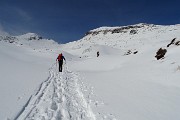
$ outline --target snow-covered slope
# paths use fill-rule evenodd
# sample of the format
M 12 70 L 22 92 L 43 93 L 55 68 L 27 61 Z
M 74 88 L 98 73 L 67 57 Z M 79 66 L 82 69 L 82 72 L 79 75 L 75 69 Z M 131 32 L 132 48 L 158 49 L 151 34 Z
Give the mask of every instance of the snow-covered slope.
M 37 49 L 41 50 L 39 49 L 44 49 L 48 50 L 52 48 L 60 46 L 53 40 L 47 39 L 46 39 L 42 37 L 37 35 L 38 34 L 32 33 L 27 33 L 27 34 L 16 36 L 0 36 L 3 41 L 18 45 L 19 46 L 23 46 L 27 48 L 31 48 L 35 50 Z
M 42 41 L 42 42 L 36 40 L 32 41 L 27 41 L 24 39 L 18 39 L 22 37 L 20 36 L 16 37 L 8 36 L 3 36 L 5 37 L 1 38 L 0 45 L 0 67 L 1 65 L 0 72 L 1 76 L 0 81 L 0 94 L 1 98 L 0 103 L 0 120 L 5 119 L 5 117 L 15 117 L 17 114 L 22 108 L 28 100 L 29 98 L 43 81 L 49 76 L 48 70 L 52 63 L 54 59 L 53 60 L 55 54 L 49 53 L 48 54 L 46 49 L 43 49 L 45 44 L 49 45 L 50 43 L 54 44 L 55 42 L 48 41 L 47 43 L 43 40 Z M 34 50 L 35 46 L 39 46 L 39 50 Z M 32 46 L 30 47 L 27 46 Z M 40 50 L 41 47 L 41 52 Z
M 0 119 L 4 120 L 15 119 L 21 120 L 28 119 L 32 120 L 33 119 L 84 119 L 95 120 L 94 114 L 93 114 L 89 105 L 84 98 L 79 86 L 78 81 L 78 75 L 72 72 L 66 67 L 63 72 L 63 74 L 57 73 L 57 67 L 56 60 L 57 56 L 61 51 L 66 56 L 67 62 L 77 58 L 72 55 L 65 52 L 61 49 L 60 50 L 61 46 L 52 40 L 44 39 L 33 33 L 29 33 L 24 35 L 18 36 L 2 36 L 0 40 L 0 53 L 1 59 L 0 64 L 1 68 L 0 70 L 1 76 L 0 83 L 1 81 L 0 90 L 1 99 L 0 102 Z
M 180 99 L 180 85 L 179 76 L 180 56 L 179 58 L 180 50 L 179 42 L 180 40 L 180 25 L 163 26 L 159 25 L 139 24 L 135 25 L 118 27 L 103 27 L 89 31 L 81 40 L 66 44 L 64 47 L 69 53 L 76 54 L 81 57 L 89 57 L 89 59 L 73 62 L 70 66 L 73 70 L 78 72 L 81 74 L 85 84 L 88 86 L 84 88 L 84 94 L 86 94 L 87 99 L 91 99 L 90 102 L 97 119 L 139 120 L 167 120 L 171 119 L 176 120 L 180 119 L 179 111 L 180 111 L 179 103 Z M 157 52 L 160 48 L 168 50 L 162 59 L 158 60 L 155 57 Z M 96 58 L 96 52 L 100 51 L 100 57 Z M 111 51 L 107 54 L 106 50 Z M 174 38 L 175 42 L 172 42 Z M 172 44 L 168 47 L 171 42 Z
M 102 27 L 90 31 L 80 40 L 65 44 L 60 45 L 52 40 L 45 39 L 33 33 L 29 33 L 19 36 L 10 36 L 5 35 L 0 37 L 0 66 L 2 66 L 0 69 L 1 78 L 0 93 L 1 98 L 0 103 L 0 119 L 16 119 L 21 120 L 26 119 L 45 120 L 49 119 L 56 120 L 65 120 L 69 119 L 74 120 L 159 120 L 179 120 L 180 102 L 180 83 L 179 79 L 180 69 L 180 41 L 180 25 L 174 25 L 166 26 L 140 23 L 135 25 L 116 27 Z M 59 52 L 62 52 L 67 60 L 62 73 L 57 73 L 57 67 L 55 60 Z M 97 51 L 100 51 L 100 56 L 96 57 Z M 159 61 L 155 56 L 160 57 Z
M 105 46 L 111 48 L 115 48 L 119 49 L 124 52 L 125 55 L 130 49 L 132 52 L 139 51 L 137 52 L 142 52 L 148 46 L 152 46 L 152 49 L 154 49 L 153 46 L 162 42 L 164 43 L 164 45 L 168 44 L 172 39 L 180 36 L 179 34 L 180 26 L 179 24 L 177 25 L 166 26 L 149 24 L 145 24 L 141 23 L 141 24 L 132 25 L 128 26 L 116 27 L 101 27 L 90 31 L 86 33 L 85 37 L 77 41 L 72 42 L 65 45 L 64 49 L 68 49 L 70 53 L 78 54 L 77 53 L 72 51 L 78 51 L 80 57 L 81 56 L 90 56 L 91 53 L 96 54 L 96 51 L 100 50 L 101 52 L 101 48 L 98 47 L 100 46 Z M 104 54 L 102 49 L 102 54 Z

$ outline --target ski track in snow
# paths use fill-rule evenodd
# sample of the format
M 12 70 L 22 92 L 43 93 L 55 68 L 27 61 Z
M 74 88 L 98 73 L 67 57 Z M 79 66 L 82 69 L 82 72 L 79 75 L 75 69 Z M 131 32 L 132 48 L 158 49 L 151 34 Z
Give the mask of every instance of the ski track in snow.
M 67 66 L 64 67 L 64 71 L 61 73 L 57 72 L 55 63 L 49 70 L 50 75 L 48 79 L 42 83 L 38 91 L 38 92 L 31 96 L 31 98 L 28 103 L 23 109 L 23 111 L 15 118 L 18 120 L 94 120 L 96 119 L 89 105 L 84 98 L 82 92 L 81 94 L 80 89 L 78 83 L 78 75 L 68 70 Z

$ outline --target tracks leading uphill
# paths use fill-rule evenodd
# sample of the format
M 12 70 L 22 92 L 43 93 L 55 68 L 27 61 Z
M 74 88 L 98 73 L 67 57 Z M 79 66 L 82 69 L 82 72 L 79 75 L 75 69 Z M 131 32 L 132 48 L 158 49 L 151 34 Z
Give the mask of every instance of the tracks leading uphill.
M 92 111 L 90 107 L 87 103 L 82 94 L 79 88 L 78 81 L 78 75 L 68 70 L 67 66 L 65 66 L 65 70 L 61 73 L 57 72 L 55 64 L 49 70 L 50 75 L 48 79 L 42 83 L 38 91 L 33 95 L 31 97 L 24 108 L 21 112 L 17 117 L 16 119 L 19 120 L 95 120 L 95 116 Z

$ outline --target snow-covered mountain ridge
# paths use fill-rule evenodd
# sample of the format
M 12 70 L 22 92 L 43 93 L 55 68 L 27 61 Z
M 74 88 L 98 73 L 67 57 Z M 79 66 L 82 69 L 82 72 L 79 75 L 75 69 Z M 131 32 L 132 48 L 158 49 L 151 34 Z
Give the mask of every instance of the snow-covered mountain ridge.
M 91 30 L 85 34 L 86 36 L 89 35 L 96 35 L 100 33 L 106 34 L 109 33 L 113 34 L 116 33 L 127 33 L 130 29 L 130 34 L 135 34 L 139 28 L 146 28 L 144 27 L 149 28 L 151 28 L 157 26 L 153 24 L 149 24 L 141 23 L 139 24 L 131 25 L 127 26 L 113 27 L 102 27 L 95 29 Z
M 140 24 L 132 25 L 128 26 L 116 27 L 102 27 L 92 30 L 86 33 L 86 35 L 81 39 L 77 41 L 71 42 L 64 45 L 64 49 L 68 49 L 72 53 L 76 54 L 75 50 L 80 51 L 77 53 L 82 53 L 78 56 L 93 56 L 95 55 L 97 51 L 101 51 L 102 47 L 105 48 L 102 46 L 106 46 L 107 49 L 119 49 L 122 53 L 123 54 L 127 54 L 128 51 L 137 52 L 135 51 L 143 52 L 144 48 L 148 46 L 152 46 L 152 50 L 153 49 L 157 50 L 160 47 L 164 47 L 162 46 L 157 46 L 155 44 L 163 42 L 165 47 L 168 43 L 170 43 L 172 39 L 177 38 L 178 41 L 180 38 L 180 26 L 179 24 L 175 25 L 168 25 L 164 26 L 162 25 L 146 24 L 142 23 Z M 100 54 L 106 54 L 104 53 L 100 52 L 102 53 Z M 155 46 L 157 47 L 156 49 Z
M 103 99 L 103 102 L 99 101 L 94 105 L 92 101 L 92 108 L 96 110 L 100 113 L 113 113 L 108 115 L 106 114 L 104 119 L 109 120 L 110 116 L 119 120 L 171 120 L 169 119 L 180 120 L 179 110 L 180 111 L 179 103 L 180 87 L 179 75 L 180 69 L 180 57 L 178 56 L 180 53 L 180 25 L 169 25 L 165 26 L 161 25 L 156 25 L 138 24 L 136 25 L 117 27 L 101 27 L 90 31 L 80 40 L 65 44 L 63 49 L 72 54 L 78 55 L 80 57 L 88 57 L 88 59 L 82 59 L 79 63 L 78 61 L 71 64 L 71 68 L 75 71 L 79 72 L 83 75 L 85 83 L 91 84 L 94 88 L 95 93 L 97 93 L 100 100 Z M 96 114 L 96 119 L 100 118 L 101 114 Z M 97 50 L 100 52 L 100 56 L 96 57 Z
M 0 81 L 0 93 L 1 97 L 0 102 L 0 119 L 5 120 L 9 119 L 26 120 L 30 120 L 34 119 L 41 120 L 103 120 L 180 120 L 180 112 L 180 83 L 179 79 L 180 67 L 180 39 L 180 25 L 170 25 L 166 26 L 140 23 L 140 24 L 118 27 L 101 27 L 90 31 L 80 40 L 64 44 L 58 44 L 52 40 L 45 39 L 33 33 L 28 33 L 24 35 L 16 36 L 5 35 L 0 38 L 0 65 L 1 67 L 0 72 L 1 76 Z M 58 65 L 56 62 L 57 55 L 62 51 L 66 59 L 66 63 L 62 73 L 58 73 Z M 100 54 L 99 58 L 96 55 L 98 50 Z
M 27 41 L 34 40 L 39 40 L 44 39 L 42 37 L 37 35 L 38 34 L 32 33 L 25 33 L 27 34 L 16 36 L 6 35 L 0 36 L 0 40 L 7 42 L 14 43 L 12 42 L 16 42 L 16 43 L 21 40 L 21 41 L 24 40 L 22 41 L 29 40 Z
M 26 33 L 26 34 L 15 36 L 8 35 L 4 36 L 0 36 L 0 41 L 2 41 L 13 44 L 15 45 L 24 47 L 29 48 L 36 50 L 38 49 L 43 50 L 41 49 L 49 50 L 56 47 L 59 47 L 59 44 L 53 40 L 51 39 L 47 39 L 40 36 L 35 33 Z
M 165 42 L 164 46 L 165 45 L 171 42 L 172 39 L 176 38 L 176 40 L 180 40 L 180 24 L 174 25 L 165 25 L 167 26 L 150 24 L 142 23 L 127 26 L 111 27 L 102 27 L 91 30 L 85 34 L 85 36 L 81 39 L 76 41 L 61 45 L 61 47 L 62 47 L 71 53 L 71 52 L 77 55 L 76 51 L 80 51 L 78 53 L 79 56 L 92 56 L 95 52 L 105 48 L 105 49 L 109 50 L 109 54 L 111 53 L 110 51 L 116 49 L 120 49 L 125 54 L 129 51 L 140 51 L 141 48 L 146 46 L 147 45 L 152 45 L 157 43 L 158 42 Z M 59 47 L 58 43 L 53 40 L 49 39 L 46 39 L 40 36 L 35 33 L 27 33 L 27 34 L 16 36 L 4 35 L 6 36 L 0 36 L 0 41 L 3 41 L 16 44 L 17 45 L 23 45 L 28 46 L 34 49 L 39 48 L 41 48 L 50 49 L 54 47 Z
M 180 25 L 180 24 L 172 25 L 160 25 L 150 24 L 144 23 L 140 23 L 138 24 L 125 26 L 111 27 L 101 27 L 91 30 L 85 34 L 85 36 L 90 35 L 96 35 L 102 33 L 105 35 L 105 34 L 110 33 L 112 34 L 117 33 L 128 33 L 128 31 L 131 36 L 131 34 L 135 34 L 137 33 L 138 35 L 138 30 L 142 29 L 144 30 L 143 32 L 147 31 L 151 31 L 155 29 L 163 28 L 164 27 L 169 27 L 167 28 L 172 27 L 168 30 L 172 31 L 173 30 L 177 30 L 172 28 L 175 27 L 179 27 Z

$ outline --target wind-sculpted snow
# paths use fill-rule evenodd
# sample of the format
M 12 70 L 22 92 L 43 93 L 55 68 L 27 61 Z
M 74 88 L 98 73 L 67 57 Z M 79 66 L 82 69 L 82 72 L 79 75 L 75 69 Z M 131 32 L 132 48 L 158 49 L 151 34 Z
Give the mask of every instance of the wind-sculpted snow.
M 92 30 L 90 30 L 82 39 L 63 45 L 64 49 L 65 49 L 71 53 L 75 54 L 79 53 L 79 56 L 94 56 L 98 50 L 101 54 L 105 54 L 107 53 L 103 53 L 103 50 L 99 50 L 99 46 L 104 46 L 108 47 L 112 49 L 120 49 L 120 50 L 122 54 L 126 54 L 129 50 L 134 52 L 139 51 L 143 52 L 146 47 L 151 46 L 153 47 L 156 44 L 163 42 L 167 44 L 174 38 L 176 37 L 180 37 L 179 32 L 180 34 L 180 25 L 171 25 L 167 26 L 148 24 L 139 24 L 135 25 L 118 27 L 102 27 Z M 90 51 L 86 51 L 91 49 L 93 48 L 94 49 Z
M 1 95 L 0 106 L 0 119 L 5 120 L 11 120 L 15 119 L 22 120 L 92 120 L 96 119 L 99 120 L 180 120 L 180 82 L 179 78 L 180 70 L 180 25 L 161 26 L 157 25 L 138 24 L 136 25 L 117 27 L 102 27 L 89 31 L 91 32 L 81 39 L 67 44 L 60 45 L 53 41 L 42 38 L 36 34 L 30 33 L 20 36 L 0 36 L 0 70 L 1 78 L 0 91 Z M 58 73 L 55 63 L 50 69 L 50 67 L 61 51 L 66 58 L 69 69 L 65 66 L 63 73 Z M 167 50 L 158 61 L 155 57 L 157 51 L 161 48 Z M 96 55 L 99 50 L 99 56 Z
M 13 44 L 19 46 L 33 49 L 34 50 L 41 50 L 43 49 L 48 51 L 49 50 L 56 47 L 57 49 L 59 46 L 59 44 L 53 40 L 51 39 L 47 39 L 40 36 L 34 33 L 27 33 L 27 34 L 16 36 L 6 35 L 4 36 L 0 36 L 0 41 L 2 41 Z
M 23 112 L 17 116 L 17 120 L 95 120 L 95 117 L 89 105 L 84 98 L 79 88 L 78 81 L 78 75 L 68 70 L 67 65 L 62 73 L 57 72 L 56 65 L 54 64 L 52 68 L 51 67 L 49 71 L 50 75 L 49 78 L 44 82 L 41 85 L 39 90 L 33 95 L 32 96 L 27 106 L 26 105 Z

